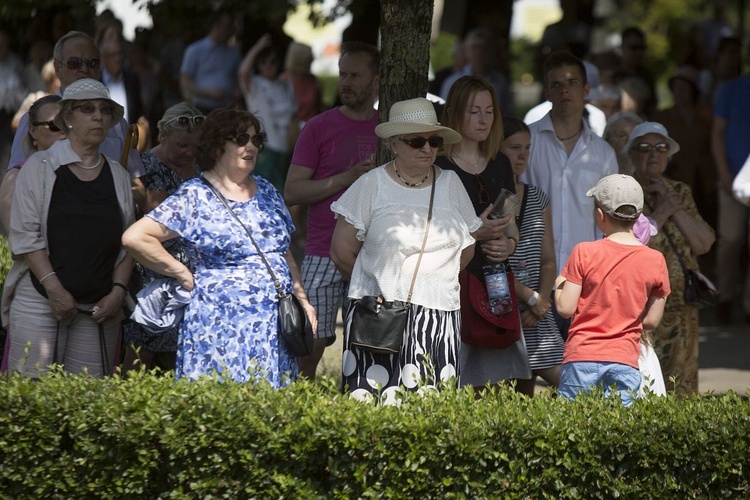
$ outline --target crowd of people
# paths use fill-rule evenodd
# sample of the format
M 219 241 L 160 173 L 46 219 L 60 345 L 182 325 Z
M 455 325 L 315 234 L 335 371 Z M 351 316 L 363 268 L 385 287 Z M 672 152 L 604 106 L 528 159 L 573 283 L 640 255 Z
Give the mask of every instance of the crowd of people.
M 210 374 L 237 381 L 265 379 L 278 388 L 301 376 L 313 380 L 324 350 L 335 342 L 338 313 L 343 317 L 343 389 L 360 399 L 396 402 L 398 391 L 470 385 L 480 398 L 485 388 L 511 382 L 520 393 L 533 395 L 537 376 L 571 399 L 594 386 L 614 387 L 626 405 L 649 378 L 682 395 L 698 391 L 698 308 L 685 299 L 685 273 L 704 265 L 717 237 L 718 320 L 727 324 L 743 284 L 743 309 L 750 320 L 750 265 L 745 282 L 737 271 L 740 250 L 748 239 L 748 207 L 732 197 L 732 182 L 750 156 L 750 79 L 740 75 L 739 41 L 730 35 L 715 39 L 715 72 L 681 63 L 668 83 L 675 105 L 659 110 L 655 79 L 644 65 L 647 36 L 634 26 L 623 31 L 618 65 L 598 55 L 574 54 L 580 44 L 558 47 L 560 32 L 547 33 L 541 74 L 545 101 L 521 118 L 516 118 L 509 76 L 492 63 L 493 36 L 483 28 L 472 29 L 454 49 L 454 65 L 430 85 L 445 99 L 440 107 L 420 96 L 395 103 L 380 124 L 376 110 L 381 64 L 378 48 L 362 42 L 343 43 L 339 63 L 339 105 L 325 111 L 308 46 L 294 42 L 283 52 L 271 33 L 261 34 L 244 55 L 232 41 L 236 33 L 232 16 L 219 10 L 209 19 L 207 35 L 183 49 L 170 87 L 157 92 L 146 54 L 122 37 L 122 25 L 104 15 L 94 36 L 75 30 L 62 35 L 49 50 L 59 92 L 49 83 L 23 107 L 23 65 L 0 50 L 3 95 L 10 96 L 19 115 L 0 192 L 0 219 L 15 260 L 3 290 L 2 325 L 9 330 L 3 367 L 36 378 L 58 363 L 68 372 L 111 375 L 122 357 L 122 372 L 161 365 L 188 379 Z M 485 266 L 506 265 L 519 337 L 501 349 L 462 342 L 463 317 L 477 308 L 460 287 L 471 280 L 485 284 Z M 398 352 L 375 352 L 353 343 L 359 308 L 370 297 L 405 304 L 406 321 Z M 291 355 L 277 328 L 279 290 L 296 294 L 316 335 L 310 356 Z M 519 203 L 516 210 L 499 213 L 494 203 L 505 192 Z M 299 266 L 293 254 L 295 233 L 303 235 L 304 254 Z M 139 321 L 119 324 L 135 302 Z M 656 374 L 638 356 L 656 353 Z M 156 332 L 152 325 L 169 316 L 171 322 Z M 39 82 L 51 80 L 37 62 Z M 379 140 L 387 154 L 378 159 Z

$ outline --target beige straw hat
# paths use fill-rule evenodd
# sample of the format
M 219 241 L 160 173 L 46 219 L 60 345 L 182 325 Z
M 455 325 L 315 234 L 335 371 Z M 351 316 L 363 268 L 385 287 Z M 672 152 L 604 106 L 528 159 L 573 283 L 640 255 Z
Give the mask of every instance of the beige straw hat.
M 389 121 L 377 125 L 375 129 L 376 135 L 381 138 L 386 139 L 396 136 L 409 134 L 433 132 L 444 139 L 444 144 L 456 144 L 462 140 L 461 135 L 453 129 L 439 125 L 433 104 L 425 98 L 419 97 L 413 99 L 396 102 L 391 107 L 389 115 Z
M 114 107 L 113 118 L 111 125 L 113 126 L 120 122 L 124 115 L 124 108 L 110 97 L 110 93 L 105 85 L 97 80 L 87 78 L 75 81 L 65 89 L 62 98 L 58 103 L 59 110 L 62 110 L 64 105 L 67 101 L 90 100 L 100 99 L 107 100 Z M 62 130 L 67 129 L 61 113 L 58 113 L 54 120 L 55 125 Z

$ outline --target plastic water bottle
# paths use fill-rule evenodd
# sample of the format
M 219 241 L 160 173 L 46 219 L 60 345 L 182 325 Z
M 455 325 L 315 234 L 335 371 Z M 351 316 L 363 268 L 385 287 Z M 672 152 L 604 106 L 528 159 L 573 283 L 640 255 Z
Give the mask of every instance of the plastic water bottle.
M 509 313 L 513 308 L 506 269 L 504 263 L 493 263 L 482 266 L 488 295 L 489 305 L 492 315 L 499 316 Z

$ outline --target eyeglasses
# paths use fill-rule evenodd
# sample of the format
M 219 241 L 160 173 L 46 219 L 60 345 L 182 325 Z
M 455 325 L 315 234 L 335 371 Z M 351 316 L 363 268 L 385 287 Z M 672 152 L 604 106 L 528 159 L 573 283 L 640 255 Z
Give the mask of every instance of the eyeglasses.
M 415 149 L 422 149 L 427 142 L 431 148 L 438 148 L 442 146 L 444 141 L 443 137 L 439 136 L 430 136 L 429 138 L 421 137 L 422 136 L 409 139 L 400 138 L 398 139 L 411 147 Z
M 486 190 L 486 183 L 481 174 L 475 174 L 475 176 L 478 188 L 478 203 L 481 205 L 487 204 L 490 202 L 488 194 Z
M 72 70 L 77 70 L 85 65 L 92 70 L 100 68 L 101 60 L 97 58 L 85 59 L 75 57 L 71 57 L 65 62 L 60 61 L 63 65 Z
M 53 132 L 60 132 L 60 129 L 56 126 L 52 120 L 48 121 L 36 122 L 31 122 L 32 126 L 47 126 L 50 131 Z
M 103 115 L 112 116 L 114 113 L 114 106 L 110 104 L 105 104 L 98 107 L 93 104 L 83 104 L 76 106 L 72 106 L 72 109 L 79 109 L 83 113 L 89 115 L 94 114 L 98 108 L 102 116 Z
M 247 133 L 243 133 L 235 136 L 226 138 L 228 140 L 234 142 L 237 146 L 242 147 L 246 146 L 248 142 L 252 142 L 254 146 L 260 149 L 263 149 L 264 144 L 266 137 L 266 133 L 258 133 L 251 136 L 251 135 Z
M 669 144 L 665 143 L 650 144 L 650 143 L 643 142 L 635 145 L 631 148 L 643 154 L 647 154 L 654 150 L 660 153 L 664 154 L 669 152 L 670 148 Z
M 205 120 L 205 116 L 201 115 L 195 116 L 181 116 L 175 117 L 165 122 L 163 125 L 168 125 L 168 124 L 176 121 L 178 126 L 182 128 L 187 128 L 190 123 L 195 127 L 196 127 L 202 124 Z

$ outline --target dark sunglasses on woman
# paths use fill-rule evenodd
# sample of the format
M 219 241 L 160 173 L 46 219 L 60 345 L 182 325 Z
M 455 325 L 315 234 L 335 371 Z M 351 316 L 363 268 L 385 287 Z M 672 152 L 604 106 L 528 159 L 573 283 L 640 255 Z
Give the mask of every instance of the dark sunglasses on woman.
M 400 138 L 400 140 L 411 147 L 415 149 L 422 149 L 426 143 L 429 143 L 430 147 L 434 148 L 438 148 L 442 146 L 444 141 L 443 137 L 439 136 L 430 136 L 429 138 L 421 137 L 417 137 L 409 139 Z
M 89 115 L 94 113 L 98 108 L 101 114 L 111 116 L 114 114 L 114 106 L 108 104 L 104 104 L 99 107 L 93 104 L 88 103 L 76 106 L 72 106 L 72 109 L 76 110 L 77 109 L 83 113 Z
M 263 149 L 266 137 L 266 133 L 258 133 L 251 136 L 247 133 L 243 133 L 232 137 L 227 138 L 227 140 L 234 142 L 237 146 L 242 147 L 246 146 L 248 142 L 252 142 L 253 145 L 259 149 Z
M 48 121 L 36 122 L 32 122 L 32 126 L 47 126 L 50 131 L 53 132 L 60 132 L 60 129 L 56 126 L 52 120 Z

